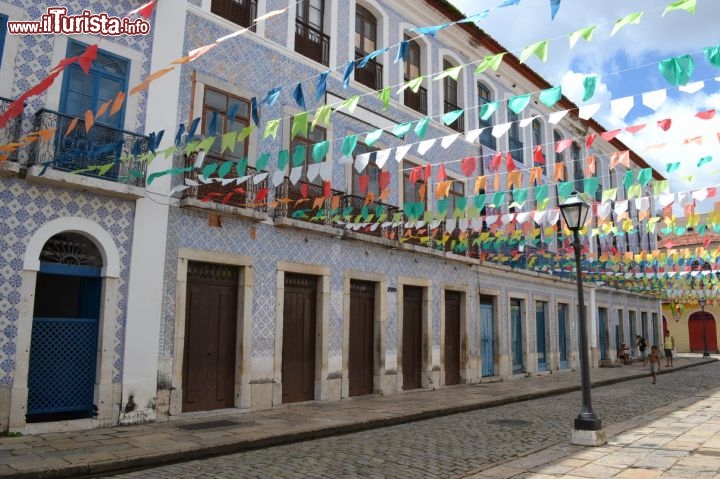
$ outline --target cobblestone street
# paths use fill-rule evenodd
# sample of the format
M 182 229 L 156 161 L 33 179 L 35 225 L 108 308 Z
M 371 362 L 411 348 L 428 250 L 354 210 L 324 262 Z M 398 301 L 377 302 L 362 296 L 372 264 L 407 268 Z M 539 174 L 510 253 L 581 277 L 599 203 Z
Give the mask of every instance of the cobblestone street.
M 572 421 L 579 411 L 581 396 L 578 392 L 427 420 L 396 426 L 179 464 L 116 476 L 127 478 L 187 478 L 194 477 L 230 478 L 379 477 L 413 478 L 418 477 L 459 477 L 496 463 L 568 440 Z M 715 363 L 659 376 L 657 386 L 652 386 L 649 379 L 639 379 L 593 389 L 593 407 L 606 425 L 633 417 L 673 401 L 720 387 L 720 365 Z M 490 383 L 474 387 L 491 388 Z M 632 365 L 639 370 L 642 366 Z

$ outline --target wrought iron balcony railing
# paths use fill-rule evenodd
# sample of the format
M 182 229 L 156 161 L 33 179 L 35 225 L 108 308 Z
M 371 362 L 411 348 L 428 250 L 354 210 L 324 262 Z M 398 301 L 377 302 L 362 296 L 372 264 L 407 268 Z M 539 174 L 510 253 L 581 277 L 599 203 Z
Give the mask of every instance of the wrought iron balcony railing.
M 355 230 L 369 235 L 394 239 L 397 233 L 393 231 L 392 226 L 382 226 L 382 224 L 391 222 L 396 213 L 400 211 L 398 207 L 378 202 L 372 202 L 367 205 L 364 197 L 353 195 L 344 195 L 341 202 L 342 208 L 341 214 L 344 219 L 351 219 L 353 222 L 359 215 L 361 220 L 366 219 L 372 223 L 381 223 L 377 226 L 370 225 L 357 230 Z
M 5 127 L 0 130 L 0 146 L 1 146 L 13 143 L 19 139 L 21 130 L 22 115 L 9 121 Z M 5 113 L 8 109 L 13 100 L 0 97 L 0 115 Z M 17 161 L 18 159 L 17 149 L 10 151 L 0 151 L 0 156 L 7 155 L 7 159 L 11 161 Z
M 424 87 L 420 87 L 417 93 L 408 88 L 404 90 L 404 105 L 415 110 L 422 114 L 427 114 L 427 91 Z M 410 81 L 409 79 L 405 78 L 405 82 Z
M 465 131 L 464 120 L 464 115 L 461 115 L 457 120 L 449 125 L 448 126 L 453 129 L 461 133 Z M 454 112 L 461 109 L 458 105 L 452 102 L 448 101 L 444 101 L 444 113 Z
M 313 60 L 326 66 L 329 66 L 329 53 L 330 37 L 306 23 L 302 22 L 300 19 L 296 19 L 295 46 L 295 51 Z
M 138 157 L 149 152 L 149 138 L 138 134 L 102 124 L 94 124 L 90 131 L 86 131 L 84 120 L 78 119 L 74 128 L 68 133 L 69 125 L 77 118 L 45 109 L 41 109 L 35 114 L 35 131 L 55 128 L 55 133 L 49 141 L 35 142 L 34 151 L 30 160 L 31 164 L 47 166 L 57 170 L 73 172 L 105 180 L 142 187 L 145 185 L 146 161 L 140 161 Z
M 329 199 L 324 197 L 324 186 L 304 181 L 298 181 L 294 186 L 288 177 L 275 189 L 275 200 L 277 204 L 275 211 L 275 217 L 285 217 L 317 223 L 330 224 L 332 215 L 339 214 L 339 206 L 334 211 L 332 207 L 333 197 L 343 196 L 343 191 L 331 189 Z M 324 198 L 320 208 L 313 207 L 317 198 Z
M 383 65 L 373 60 L 369 60 L 363 68 L 355 68 L 354 73 L 356 81 L 374 90 L 378 90 L 382 89 L 383 79 Z M 359 64 L 360 62 L 366 55 L 365 53 L 356 51 L 356 64 Z
M 195 198 L 204 202 L 209 202 L 243 208 L 249 208 L 259 211 L 267 211 L 266 199 L 257 197 L 261 191 L 268 188 L 268 178 L 256 184 L 251 177 L 261 172 L 247 165 L 245 173 L 246 180 L 239 184 L 235 181 L 228 181 L 239 178 L 234 170 L 223 178 L 229 182 L 212 181 L 194 186 L 186 190 L 184 197 Z M 203 167 L 213 163 L 222 164 L 224 160 L 211 157 L 206 157 Z M 185 173 L 185 178 L 198 182 L 198 171 Z M 197 155 L 191 154 L 186 161 L 186 167 L 194 164 Z M 217 174 L 213 174 L 210 179 L 217 178 Z

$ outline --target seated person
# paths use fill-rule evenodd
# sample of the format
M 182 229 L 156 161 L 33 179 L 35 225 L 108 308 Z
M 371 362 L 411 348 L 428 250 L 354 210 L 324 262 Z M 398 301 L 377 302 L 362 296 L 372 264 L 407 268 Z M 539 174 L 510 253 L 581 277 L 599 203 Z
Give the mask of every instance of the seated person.
M 622 343 L 620 347 L 621 348 L 618 348 L 617 356 L 618 360 L 619 360 L 623 361 L 623 364 L 630 364 L 630 361 L 629 348 L 627 348 L 625 343 Z

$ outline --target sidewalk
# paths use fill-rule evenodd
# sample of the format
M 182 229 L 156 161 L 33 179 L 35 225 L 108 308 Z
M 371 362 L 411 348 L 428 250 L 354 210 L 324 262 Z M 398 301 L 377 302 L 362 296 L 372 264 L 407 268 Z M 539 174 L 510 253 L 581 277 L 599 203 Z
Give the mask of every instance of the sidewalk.
M 0 438 L 0 477 L 38 478 L 53 477 L 75 477 L 80 475 L 97 474 L 131 468 L 154 466 L 180 461 L 230 453 L 249 449 L 391 425 L 579 390 L 580 386 L 579 371 L 570 371 L 501 382 L 455 386 L 433 391 L 419 390 L 388 396 L 377 396 L 333 402 L 314 402 L 280 407 L 270 410 L 246 412 L 227 410 L 217 413 L 185 415 L 168 422 L 31 436 Z M 591 373 L 592 386 L 600 386 L 648 376 L 647 369 L 635 363 L 629 366 L 593 369 Z M 674 369 L 663 369 L 660 374 L 670 374 L 675 371 L 716 360 L 697 358 L 676 358 Z M 570 454 L 578 451 L 570 449 L 563 452 Z M 615 431 L 614 425 L 608 431 Z
M 465 479 L 550 479 L 611 478 L 632 479 L 677 478 L 710 479 L 720 477 L 720 392 L 709 393 L 705 392 L 667 405 L 634 418 L 607 426 L 608 443 L 600 447 L 587 448 L 566 443 L 556 445 L 468 476 Z

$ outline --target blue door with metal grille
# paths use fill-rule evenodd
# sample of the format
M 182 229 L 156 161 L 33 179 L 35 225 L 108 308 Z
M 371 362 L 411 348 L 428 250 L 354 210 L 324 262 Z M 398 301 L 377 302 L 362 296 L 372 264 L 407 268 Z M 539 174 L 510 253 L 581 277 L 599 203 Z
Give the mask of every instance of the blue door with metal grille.
M 547 303 L 543 302 L 536 302 L 536 336 L 537 358 L 538 371 L 547 371 L 546 337 L 546 309 Z
M 96 371 L 101 290 L 102 284 L 99 267 L 46 263 L 42 263 L 37 278 L 28 378 L 27 422 L 36 422 L 88 418 L 93 416 L 94 388 L 96 381 Z
M 493 306 L 492 302 L 480 302 L 481 345 L 482 375 L 484 377 L 494 376 L 494 359 L 493 310 Z
M 568 339 L 567 335 L 568 325 L 568 314 L 569 306 L 566 304 L 558 304 L 558 328 L 559 362 L 560 369 L 565 369 L 569 367 L 568 352 Z
M 522 302 L 518 299 L 511 299 L 511 344 L 512 370 L 513 374 L 519 374 L 524 372 L 523 339 L 522 316 Z
M 608 347 L 607 310 L 606 308 L 598 308 L 598 346 L 601 360 L 605 360 L 608 359 L 607 350 Z

